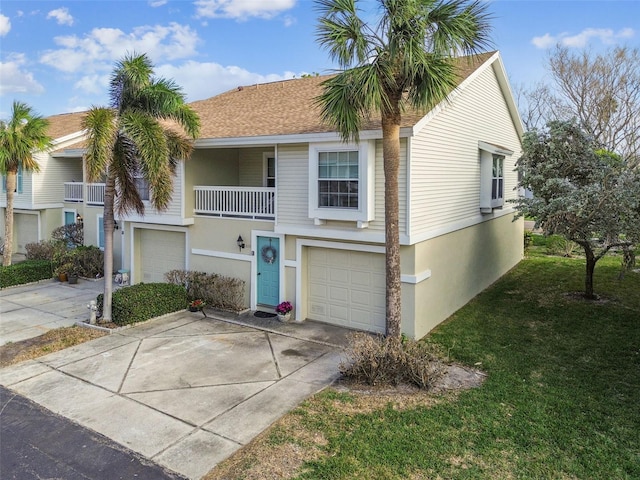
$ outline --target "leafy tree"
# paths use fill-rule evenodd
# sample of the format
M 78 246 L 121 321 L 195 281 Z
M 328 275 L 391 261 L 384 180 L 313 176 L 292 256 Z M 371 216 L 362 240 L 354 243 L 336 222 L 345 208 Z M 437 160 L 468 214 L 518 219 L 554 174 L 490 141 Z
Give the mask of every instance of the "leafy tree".
M 552 120 L 568 120 L 576 118 L 581 128 L 598 141 L 606 148 L 619 154 L 627 161 L 640 165 L 640 75 L 640 50 L 623 47 L 617 47 L 597 55 L 586 49 L 573 55 L 567 47 L 558 47 L 550 53 L 547 63 L 551 81 L 547 83 L 539 83 L 529 90 L 522 91 L 518 98 L 523 120 L 528 129 L 543 128 L 546 123 Z
M 152 64 L 145 54 L 127 56 L 116 65 L 110 81 L 110 108 L 93 107 L 82 121 L 88 135 L 86 161 L 88 182 L 93 182 L 105 175 L 106 179 L 104 204 L 105 264 L 104 268 L 105 282 L 103 321 L 110 321 L 112 314 L 112 288 L 113 252 L 114 210 L 123 216 L 133 211 L 144 215 L 144 205 L 136 185 L 136 177 L 142 176 L 149 186 L 151 206 L 160 211 L 165 210 L 171 199 L 173 188 L 172 180 L 179 160 L 187 159 L 192 149 L 192 140 L 199 134 L 200 122 L 194 110 L 185 103 L 185 97 L 181 90 L 173 81 L 155 78 Z
M 551 121 L 546 130 L 526 132 L 523 142 L 523 154 L 516 164 L 521 178 L 519 186 L 533 190 L 535 198 L 521 198 L 514 200 L 520 215 L 528 215 L 536 218 L 536 227 L 541 227 L 546 234 L 559 234 L 581 246 L 586 256 L 585 298 L 594 299 L 593 275 L 596 264 L 611 248 L 620 247 L 628 251 L 640 241 L 640 173 L 634 169 L 617 154 L 601 149 L 601 145 L 579 127 L 576 122 Z
M 20 168 L 24 172 L 39 172 L 39 166 L 33 155 L 36 151 L 44 151 L 51 147 L 51 138 L 47 135 L 48 121 L 35 113 L 33 109 L 25 103 L 14 101 L 12 107 L 12 113 L 11 118 L 8 122 L 0 121 L 0 173 L 6 175 L 6 193 L 5 234 L 3 254 L 3 266 L 11 265 L 11 259 L 13 251 L 13 228 L 14 196 L 17 184 L 17 175 Z
M 386 316 L 386 332 L 389 338 L 399 339 L 401 334 L 401 281 L 400 260 L 398 182 L 400 147 L 400 129 L 402 113 L 407 106 L 426 111 L 444 99 L 456 84 L 455 66 L 451 60 L 454 53 L 474 55 L 488 45 L 489 17 L 486 4 L 479 1 L 453 0 L 447 1 L 425 0 L 379 0 L 380 14 L 377 25 L 371 25 L 364 21 L 357 6 L 357 0 L 316 0 L 320 16 L 317 38 L 320 44 L 339 65 L 341 72 L 325 81 L 323 93 L 318 98 L 324 120 L 335 127 L 345 141 L 359 139 L 358 134 L 364 122 L 377 113 L 380 117 L 382 126 L 385 187 Z

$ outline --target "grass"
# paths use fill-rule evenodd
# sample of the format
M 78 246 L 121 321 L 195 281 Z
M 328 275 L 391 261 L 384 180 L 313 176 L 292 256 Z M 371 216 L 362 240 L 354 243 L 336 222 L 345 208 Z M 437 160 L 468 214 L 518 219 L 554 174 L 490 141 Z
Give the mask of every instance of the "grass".
M 382 398 L 368 408 L 359 408 L 360 395 L 327 389 L 292 412 L 256 442 L 210 473 L 207 478 L 282 478 L 282 466 L 253 475 L 249 467 L 291 452 L 309 449 L 310 456 L 299 455 L 297 467 L 289 470 L 287 478 L 312 479 L 543 479 L 640 479 L 640 300 L 640 272 L 630 272 L 619 282 L 620 259 L 609 255 L 596 265 L 595 288 L 601 299 L 591 303 L 571 294 L 583 290 L 584 260 L 537 255 L 533 247 L 530 257 L 431 333 L 431 338 L 446 348 L 454 360 L 481 368 L 489 375 L 482 387 L 454 394 L 432 396 L 432 401 L 401 407 Z
M 36 358 L 64 349 L 68 348 L 105 335 L 106 333 L 98 330 L 75 326 L 54 329 L 36 337 L 21 341 L 8 343 L 0 347 L 0 368 L 24 361 Z

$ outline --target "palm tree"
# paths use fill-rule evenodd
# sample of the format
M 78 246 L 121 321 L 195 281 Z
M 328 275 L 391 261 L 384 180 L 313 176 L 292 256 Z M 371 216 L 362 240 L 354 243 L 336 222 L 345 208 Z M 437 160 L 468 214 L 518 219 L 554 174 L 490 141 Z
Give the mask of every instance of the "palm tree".
M 18 171 L 29 172 L 39 172 L 39 165 L 32 155 L 37 151 L 44 151 L 50 149 L 52 140 L 47 134 L 48 121 L 34 112 L 32 108 L 23 102 L 13 101 L 11 119 L 7 122 L 0 122 L 0 173 L 6 175 L 6 194 L 5 231 L 3 258 L 3 266 L 11 265 L 11 259 L 13 251 L 13 211 L 14 195 L 16 188 Z
M 200 121 L 194 110 L 185 103 L 185 97 L 181 90 L 173 81 L 154 78 L 153 66 L 147 55 L 129 55 L 117 63 L 110 81 L 110 108 L 94 107 L 87 113 L 82 125 L 87 131 L 86 173 L 89 182 L 94 182 L 102 177 L 106 177 L 103 221 L 105 240 L 104 272 L 105 282 L 103 305 L 103 321 L 110 321 L 112 314 L 111 304 L 112 296 L 113 250 L 114 211 L 123 216 L 133 211 L 144 215 L 144 204 L 136 185 L 136 179 L 141 176 L 149 185 L 151 205 L 159 211 L 166 210 L 171 199 L 173 188 L 172 178 L 175 174 L 178 161 L 187 159 L 192 149 L 192 140 L 199 135 Z
M 362 20 L 356 0 L 316 0 L 320 16 L 317 36 L 320 45 L 328 50 L 331 58 L 338 63 L 341 72 L 324 82 L 322 94 L 318 97 L 323 119 L 337 129 L 344 141 L 357 140 L 362 123 L 378 113 L 382 124 L 385 191 L 386 314 L 386 333 L 389 338 L 399 339 L 401 334 L 401 283 L 400 260 L 398 182 L 401 119 L 403 110 L 409 107 L 425 112 L 444 99 L 456 85 L 456 70 L 452 59 L 456 54 L 472 56 L 482 52 L 489 44 L 490 17 L 484 2 L 461 0 L 378 0 L 380 11 L 378 23 L 373 27 Z

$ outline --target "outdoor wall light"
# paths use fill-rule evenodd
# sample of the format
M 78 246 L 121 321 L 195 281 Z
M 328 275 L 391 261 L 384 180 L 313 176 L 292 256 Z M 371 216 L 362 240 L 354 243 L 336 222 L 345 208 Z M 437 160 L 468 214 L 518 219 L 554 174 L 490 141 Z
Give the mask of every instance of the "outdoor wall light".
M 77 214 L 76 217 L 76 223 L 81 224 L 83 223 L 83 217 L 79 214 Z
M 114 229 L 117 230 L 119 229 L 119 226 L 116 220 L 114 220 Z
M 237 240 L 237 244 L 241 252 L 245 247 L 245 243 L 241 235 L 239 235 Z

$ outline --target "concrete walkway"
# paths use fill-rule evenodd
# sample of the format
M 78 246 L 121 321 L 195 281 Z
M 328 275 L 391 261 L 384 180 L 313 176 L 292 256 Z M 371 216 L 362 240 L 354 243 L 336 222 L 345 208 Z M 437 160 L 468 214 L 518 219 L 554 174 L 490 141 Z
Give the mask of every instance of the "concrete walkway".
M 162 466 L 188 478 L 199 479 L 218 463 L 249 442 L 272 423 L 309 396 L 336 380 L 347 332 L 343 329 L 312 322 L 285 325 L 275 320 L 218 313 L 208 310 L 206 319 L 201 313 L 179 312 L 31 361 L 0 369 L 1 384 L 56 413 L 105 436 Z M 27 289 L 15 295 L 3 296 L 2 301 L 19 304 L 19 298 L 31 298 L 27 307 L 50 313 L 41 306 L 35 307 L 36 298 L 48 298 L 64 295 L 69 287 L 51 284 L 48 289 Z M 82 293 L 82 283 L 75 292 L 86 310 L 84 294 L 94 294 L 89 287 Z M 67 298 L 53 312 L 72 302 Z
M 81 279 L 74 285 L 59 282 L 55 280 L 43 281 L 30 285 L 11 287 L 0 290 L 0 345 L 27 339 L 40 335 L 49 330 L 73 325 L 77 322 L 86 320 L 89 316 L 87 305 L 90 300 L 95 300 L 98 294 L 104 291 L 104 281 L 90 281 Z

